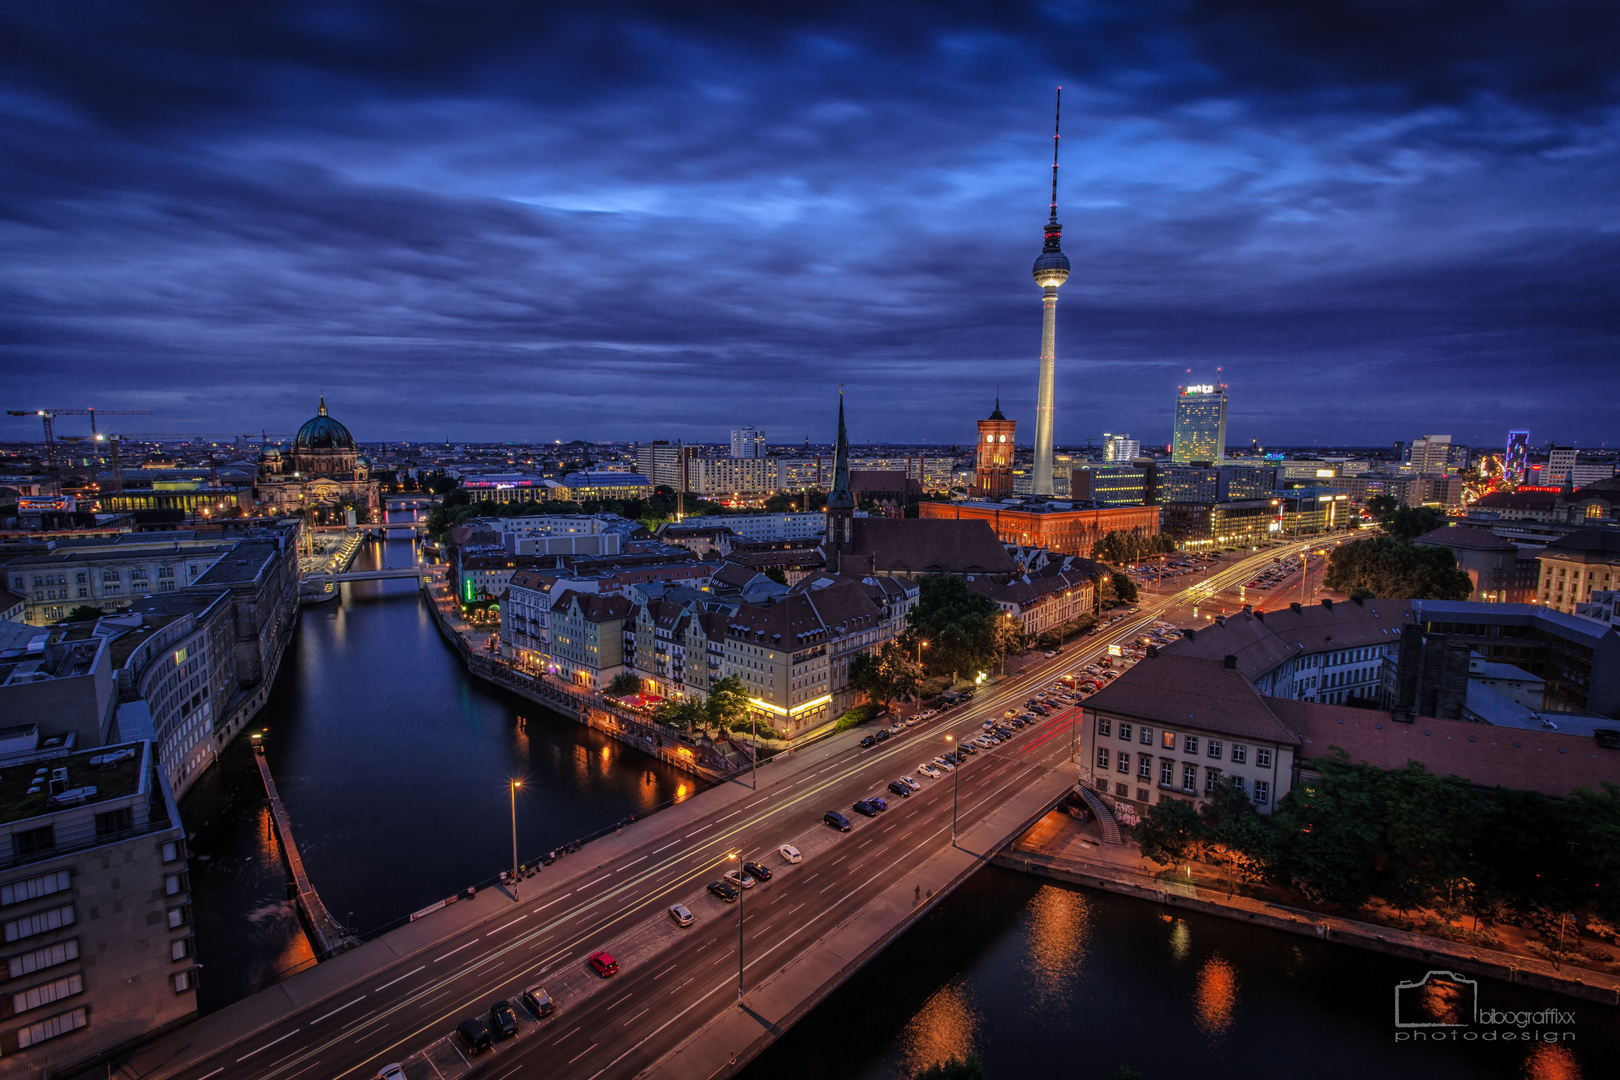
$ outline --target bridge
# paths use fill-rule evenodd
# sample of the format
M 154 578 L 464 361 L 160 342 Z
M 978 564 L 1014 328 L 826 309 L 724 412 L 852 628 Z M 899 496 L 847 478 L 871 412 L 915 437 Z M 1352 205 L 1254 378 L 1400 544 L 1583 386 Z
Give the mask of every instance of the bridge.
M 982 730 L 981 725 L 1108 644 L 1132 639 L 1163 609 L 1186 598 L 1180 593 L 1150 603 L 1080 647 L 985 690 L 970 704 L 910 727 L 888 741 L 863 750 L 858 729 L 780 756 L 759 767 L 757 790 L 746 776 L 729 780 L 593 843 L 525 878 L 457 901 L 135 1051 L 115 1063 L 114 1077 L 271 1080 L 317 1077 L 364 1079 L 388 1062 L 402 1061 L 408 1080 L 454 1080 L 475 1071 L 451 1036 L 457 1023 L 539 984 L 559 1003 L 554 1015 L 538 1019 L 519 1006 L 519 1034 L 477 1059 L 479 1075 L 538 1075 L 573 1080 L 650 1076 L 700 1080 L 728 1074 L 757 1054 L 1068 795 L 1078 778 L 1078 710 L 1044 720 L 905 798 L 888 793 L 886 784 Z M 761 862 L 774 872 L 734 904 L 723 904 L 704 889 L 741 857 Z M 1216 572 L 1216 584 L 1241 582 L 1275 553 L 1269 551 Z M 592 973 L 586 959 L 599 949 L 612 953 L 621 971 L 606 980 Z M 889 810 L 869 819 L 851 811 L 852 802 L 877 793 L 889 798 Z M 847 835 L 821 824 L 826 810 L 840 810 L 854 823 Z M 665 913 L 676 902 L 692 910 L 695 925 L 678 928 Z M 802 851 L 802 862 L 789 865 L 776 851 L 785 842 Z
M 296 902 L 301 919 L 309 933 L 318 958 L 324 959 L 356 942 L 347 929 L 329 913 L 305 871 L 292 831 L 291 822 L 281 800 L 258 738 L 254 735 L 254 757 L 263 783 L 283 858 L 296 890 Z

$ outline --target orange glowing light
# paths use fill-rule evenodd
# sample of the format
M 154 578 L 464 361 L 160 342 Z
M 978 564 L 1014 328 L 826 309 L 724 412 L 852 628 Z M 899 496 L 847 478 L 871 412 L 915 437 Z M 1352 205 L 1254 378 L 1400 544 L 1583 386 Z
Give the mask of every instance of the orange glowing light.
M 1200 969 L 1194 994 L 1196 1021 L 1200 1029 L 1207 1035 L 1223 1034 L 1231 1024 L 1239 993 L 1237 970 L 1218 955 L 1213 955 Z

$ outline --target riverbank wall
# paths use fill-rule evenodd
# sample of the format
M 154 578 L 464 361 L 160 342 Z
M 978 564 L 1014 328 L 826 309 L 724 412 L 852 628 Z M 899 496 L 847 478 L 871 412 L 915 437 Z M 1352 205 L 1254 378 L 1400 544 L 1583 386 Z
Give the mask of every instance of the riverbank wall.
M 1002 851 L 991 860 L 997 866 L 1082 887 L 1098 889 L 1163 905 L 1167 908 L 1199 912 L 1293 934 L 1330 941 L 1426 964 L 1430 968 L 1480 976 L 1613 1006 L 1620 1005 L 1620 979 L 1590 970 L 1569 968 L 1561 971 L 1545 961 L 1353 920 L 1198 888 L 1194 885 L 1150 877 L 1107 863 L 1021 851 L 1014 847 Z

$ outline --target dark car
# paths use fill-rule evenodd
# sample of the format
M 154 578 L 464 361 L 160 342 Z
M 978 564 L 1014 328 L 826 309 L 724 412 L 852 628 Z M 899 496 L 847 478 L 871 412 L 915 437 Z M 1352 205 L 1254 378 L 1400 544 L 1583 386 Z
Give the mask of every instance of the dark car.
M 493 1039 L 489 1029 L 481 1018 L 473 1017 L 462 1022 L 456 1030 L 470 1055 L 476 1055 L 491 1047 Z
M 769 881 L 772 877 L 772 871 L 761 863 L 753 861 L 744 862 L 743 868 L 745 872 L 761 882 Z
M 853 804 L 853 808 L 856 812 L 868 817 L 876 817 L 879 811 L 869 800 L 862 799 Z
M 980 751 L 977 747 L 967 742 L 963 742 L 960 746 L 960 753 L 964 753 L 968 755 L 973 755 Z
M 619 973 L 619 964 L 610 954 L 604 951 L 599 951 L 589 956 L 589 964 L 596 973 L 603 978 L 607 978 Z
M 741 889 L 727 881 L 717 880 L 707 885 L 707 891 L 715 897 L 725 903 L 735 902 L 740 895 Z
M 875 733 L 873 737 L 878 743 L 885 741 L 891 737 L 890 731 L 886 728 L 884 728 Z
M 898 781 L 892 781 L 888 786 L 888 790 L 897 795 L 904 797 L 909 797 L 910 793 L 910 788 Z
M 863 748 L 868 748 L 874 745 L 877 741 L 874 735 L 869 735 L 862 738 L 859 743 L 859 746 Z
M 534 986 L 525 990 L 522 995 L 522 1000 L 526 1007 L 538 1018 L 542 1018 L 553 1013 L 556 1008 L 556 1002 L 542 986 Z
M 492 1006 L 489 1013 L 489 1026 L 492 1030 L 496 1039 L 504 1039 L 516 1035 L 518 1030 L 518 1022 L 515 1010 L 509 1001 L 503 999 Z
M 867 802 L 879 811 L 886 811 L 888 808 L 887 800 L 880 796 L 873 796 L 866 799 Z
M 841 832 L 850 832 L 852 825 L 848 818 L 836 811 L 829 811 L 824 814 L 824 823 L 837 829 Z

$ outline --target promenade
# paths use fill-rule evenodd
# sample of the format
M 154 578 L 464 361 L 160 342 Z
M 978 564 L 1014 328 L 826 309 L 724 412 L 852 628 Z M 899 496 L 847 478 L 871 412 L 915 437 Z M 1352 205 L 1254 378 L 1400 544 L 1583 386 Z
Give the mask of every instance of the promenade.
M 297 892 L 297 902 L 300 914 L 311 937 L 317 957 L 325 958 L 356 942 L 347 930 L 329 913 L 306 872 L 293 835 L 291 820 L 281 800 L 267 762 L 255 735 L 254 758 L 263 783 L 282 854 Z

